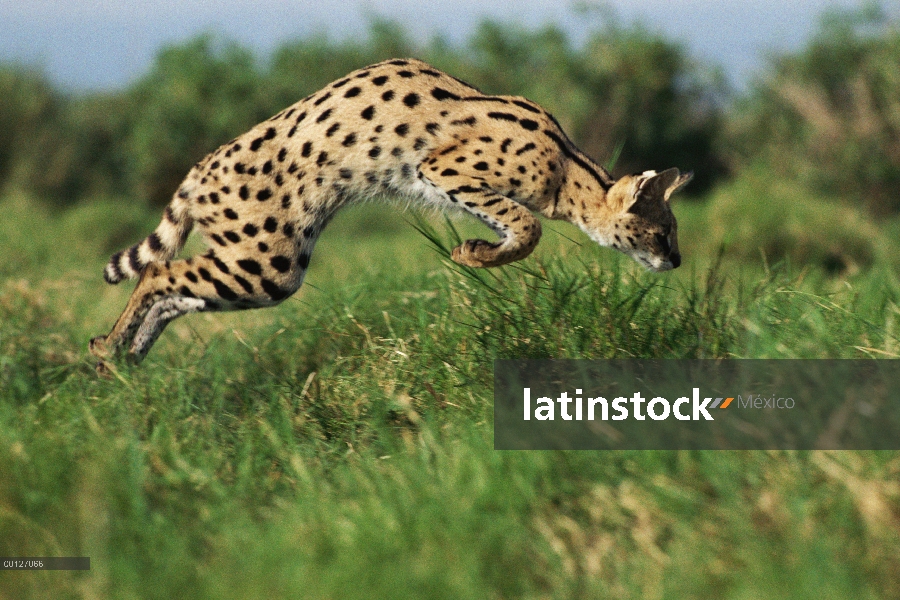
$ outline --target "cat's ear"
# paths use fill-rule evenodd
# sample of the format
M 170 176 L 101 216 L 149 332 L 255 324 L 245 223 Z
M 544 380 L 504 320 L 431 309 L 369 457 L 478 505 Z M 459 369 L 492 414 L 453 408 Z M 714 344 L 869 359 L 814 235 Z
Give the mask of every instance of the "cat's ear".
M 674 193 L 679 191 L 687 185 L 694 177 L 694 172 L 686 172 L 688 173 L 679 174 L 674 181 L 665 189 L 664 196 L 664 201 L 669 202 L 670 198 Z M 678 174 L 678 169 L 669 169 L 673 170 Z
M 643 206 L 662 200 L 668 201 L 669 191 L 674 189 L 681 175 L 677 168 L 671 168 L 661 172 L 647 171 L 635 177 L 628 201 L 628 212 L 637 212 Z
M 661 172 L 651 171 L 647 171 L 640 176 L 635 183 L 635 196 L 641 196 L 654 197 L 663 195 L 674 184 L 681 174 L 677 168 L 671 168 Z

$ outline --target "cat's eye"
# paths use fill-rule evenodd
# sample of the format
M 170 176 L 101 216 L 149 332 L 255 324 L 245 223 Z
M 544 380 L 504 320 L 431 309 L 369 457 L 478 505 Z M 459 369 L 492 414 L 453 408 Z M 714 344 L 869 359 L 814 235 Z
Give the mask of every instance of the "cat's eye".
M 668 254 L 671 249 L 670 245 L 668 241 L 668 237 L 660 233 L 656 233 L 655 236 L 656 241 L 661 248 L 664 254 Z

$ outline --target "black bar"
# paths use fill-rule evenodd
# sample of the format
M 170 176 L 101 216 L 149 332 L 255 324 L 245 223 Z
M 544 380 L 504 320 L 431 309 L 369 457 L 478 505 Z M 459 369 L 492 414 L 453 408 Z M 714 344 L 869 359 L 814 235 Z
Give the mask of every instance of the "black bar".
M 0 570 L 90 570 L 90 557 L 0 557 Z

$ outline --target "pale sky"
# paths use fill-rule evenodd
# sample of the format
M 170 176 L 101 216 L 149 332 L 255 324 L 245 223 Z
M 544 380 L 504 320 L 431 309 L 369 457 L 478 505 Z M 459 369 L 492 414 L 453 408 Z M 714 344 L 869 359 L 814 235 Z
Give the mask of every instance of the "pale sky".
M 182 41 L 204 32 L 216 32 L 255 50 L 262 58 L 280 43 L 324 30 L 337 39 L 356 36 L 365 31 L 368 15 L 376 15 L 401 23 L 414 39 L 424 40 L 438 33 L 457 43 L 465 40 L 479 21 L 486 17 L 533 27 L 553 21 L 579 41 L 597 24 L 597 17 L 579 15 L 567 0 L 525 0 L 492 2 L 483 0 L 317 0 L 155 0 L 136 2 L 125 0 L 0 0 L 0 60 L 25 62 L 43 67 L 56 82 L 75 90 L 120 87 L 145 73 L 160 45 Z M 625 24 L 637 20 L 675 40 L 683 42 L 695 57 L 724 67 L 733 82 L 743 85 L 771 52 L 798 49 L 806 41 L 827 7 L 857 7 L 862 0 L 611 0 L 607 3 Z M 883 2 L 897 16 L 896 0 Z

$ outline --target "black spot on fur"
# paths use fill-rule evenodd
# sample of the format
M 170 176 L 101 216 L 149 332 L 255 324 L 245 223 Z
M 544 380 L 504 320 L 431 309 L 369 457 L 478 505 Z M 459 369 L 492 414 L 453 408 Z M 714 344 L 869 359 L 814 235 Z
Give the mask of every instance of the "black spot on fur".
M 243 259 L 237 261 L 237 265 L 242 269 L 248 273 L 252 275 L 260 275 L 262 272 L 262 268 L 260 264 L 256 261 L 251 259 Z
M 451 125 L 462 126 L 471 126 L 477 124 L 477 120 L 475 116 L 470 116 L 464 119 L 458 119 L 451 121 Z
M 533 143 L 529 142 L 515 152 L 516 155 L 519 156 L 526 152 L 536 149 L 536 145 Z
M 519 100 L 513 100 L 513 104 L 533 113 L 540 114 L 541 111 L 537 108 L 531 105 L 526 102 Z
M 459 174 L 456 170 L 448 168 L 441 172 L 441 176 L 455 176 Z
M 352 178 L 353 174 L 352 169 L 343 168 L 339 170 L 339 175 L 342 179 L 346 179 L 348 180 Z
M 316 123 L 320 123 L 329 118 L 333 111 L 333 109 L 329 108 L 322 112 L 316 120 Z
M 268 188 L 264 188 L 266 189 L 261 190 L 257 193 L 256 197 L 258 201 L 266 201 L 272 197 L 272 191 Z
M 331 137 L 340 127 L 340 123 L 335 123 L 330 126 L 326 132 L 326 137 Z
M 376 145 L 377 146 L 373 146 L 369 151 L 368 154 L 370 158 L 374 159 L 380 156 L 382 150 L 381 147 Z
M 270 216 L 265 220 L 263 227 L 267 232 L 273 233 L 277 230 L 278 226 L 278 222 L 275 218 Z
M 241 174 L 245 173 L 245 165 L 241 163 L 235 163 L 234 166 L 234 171 L 239 174 Z
M 226 274 L 230 273 L 228 266 L 210 251 L 209 256 L 214 263 L 218 270 Z
M 310 261 L 310 254 L 306 253 L 301 253 L 297 259 L 297 265 L 302 269 L 307 269 L 309 265 Z
M 217 293 L 220 297 L 226 300 L 235 300 L 239 297 L 233 290 L 222 282 L 214 278 L 212 282 Z
M 147 238 L 148 245 L 151 250 L 155 252 L 161 251 L 163 247 L 160 238 L 158 234 L 154 232 L 150 234 Z
M 372 83 L 377 86 L 381 86 L 383 85 L 388 81 L 389 77 L 387 76 L 379 76 L 372 79 Z
M 329 98 L 333 95 L 330 91 L 314 101 L 314 106 L 319 106 Z M 330 113 L 330 109 L 326 112 Z
M 409 124 L 404 123 L 397 126 L 394 130 L 397 135 L 404 137 L 408 134 L 409 130 Z
M 265 293 L 274 301 L 278 301 L 282 300 L 288 296 L 290 292 L 283 290 L 273 282 L 267 279 L 262 279 L 260 283 Z
M 282 255 L 278 255 L 271 258 L 270 261 L 271 266 L 281 273 L 285 273 L 290 269 L 291 263 L 290 259 Z
M 301 154 L 304 157 L 308 157 L 311 155 L 312 149 L 312 141 L 308 141 L 304 143 L 302 147 Z
M 539 125 L 536 121 L 528 119 L 520 119 L 519 124 L 525 129 L 531 131 L 538 130 Z
M 247 223 L 243 228 L 242 232 L 250 237 L 254 237 L 259 231 L 257 227 L 251 223 Z
M 420 103 L 420 98 L 418 94 L 412 92 L 403 97 L 403 102 L 407 107 L 412 108 L 416 106 Z
M 241 238 L 238 234 L 233 231 L 226 231 L 222 233 L 225 237 L 225 238 L 234 243 L 235 243 L 239 242 Z
M 322 151 L 317 158 L 317 165 L 320 166 L 327 162 L 328 158 L 328 153 L 324 151 Z
M 421 138 L 417 138 L 413 146 L 414 151 L 418 151 L 426 147 L 428 143 L 425 139 Z
M 382 100 L 386 102 L 391 101 L 395 96 L 395 92 L 392 90 L 386 90 L 382 95 Z
M 233 278 L 248 294 L 254 294 L 254 289 L 251 283 L 242 277 L 238 275 L 234 275 Z
M 235 211 L 230 208 L 226 208 L 223 212 L 224 216 L 229 219 L 234 220 L 238 220 L 239 216 Z
M 437 131 L 441 130 L 440 129 L 440 125 L 436 123 L 430 123 L 426 124 L 426 131 L 430 134 L 435 135 Z
M 371 120 L 374 116 L 375 110 L 374 106 L 370 105 L 361 112 L 361 117 L 367 120 Z
M 473 165 L 473 168 L 480 171 L 484 171 L 488 170 L 489 166 L 486 162 L 482 161 Z
M 342 146 L 347 147 L 351 147 L 356 143 L 357 139 L 356 133 L 351 133 L 346 136 L 342 142 Z
M 226 243 L 219 235 L 215 234 L 211 234 L 210 236 L 212 240 L 216 243 L 221 246 L 226 246 L 227 244 Z
M 502 112 L 489 112 L 487 116 L 492 119 L 499 120 L 514 122 L 518 121 L 518 118 L 514 114 Z
M 358 96 L 361 92 L 361 88 L 356 86 L 353 87 L 349 89 L 348 89 L 344 95 L 345 98 L 350 98 Z
M 190 281 L 193 283 L 198 283 L 199 279 L 196 274 L 190 271 L 189 271 L 185 273 L 185 277 Z
M 450 99 L 454 100 L 458 100 L 461 98 L 459 96 L 453 93 L 438 87 L 432 89 L 431 93 L 434 98 L 441 101 Z

